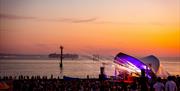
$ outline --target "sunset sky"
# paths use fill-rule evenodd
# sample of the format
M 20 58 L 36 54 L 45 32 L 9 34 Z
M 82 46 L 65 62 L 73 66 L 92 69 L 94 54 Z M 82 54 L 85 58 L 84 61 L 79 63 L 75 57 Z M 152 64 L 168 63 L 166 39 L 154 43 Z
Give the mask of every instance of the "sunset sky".
M 59 46 L 63 45 L 65 49 L 63 50 L 67 53 L 96 54 L 105 55 L 115 55 L 119 52 L 122 52 L 134 55 L 140 56 L 144 56 L 152 54 L 159 56 L 180 56 L 180 0 L 0 0 L 0 53 L 7 53 L 30 54 L 47 54 L 55 52 L 59 52 Z

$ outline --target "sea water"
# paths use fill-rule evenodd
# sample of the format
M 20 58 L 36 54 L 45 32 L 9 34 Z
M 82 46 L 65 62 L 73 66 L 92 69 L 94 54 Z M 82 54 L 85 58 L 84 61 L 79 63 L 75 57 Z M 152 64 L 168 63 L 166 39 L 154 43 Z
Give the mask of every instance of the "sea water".
M 10 60 L 6 60 L 0 59 L 0 76 L 17 76 L 21 75 L 28 76 L 46 76 L 50 77 L 52 74 L 54 77 L 58 77 L 58 75 L 61 79 L 63 76 L 67 76 L 81 78 L 86 78 L 87 76 L 87 75 L 91 78 L 98 78 L 98 76 L 100 72 L 100 67 L 103 66 L 105 67 L 105 73 L 109 76 L 110 76 L 114 75 L 114 71 L 113 60 L 94 61 L 92 60 L 64 60 L 63 63 L 63 68 L 60 68 L 59 65 L 59 60 L 34 60 L 26 59 L 16 60 L 18 59 Z M 164 59 L 160 61 L 164 69 L 173 75 L 180 75 L 180 60 L 178 59 L 164 60 Z

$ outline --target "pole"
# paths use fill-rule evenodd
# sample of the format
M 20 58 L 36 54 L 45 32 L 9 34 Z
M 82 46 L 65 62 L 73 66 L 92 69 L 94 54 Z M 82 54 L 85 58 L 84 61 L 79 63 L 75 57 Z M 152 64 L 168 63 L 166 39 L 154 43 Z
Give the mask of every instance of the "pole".
M 64 67 L 63 66 L 62 60 L 63 58 L 63 46 L 60 46 L 61 53 L 60 58 L 60 68 Z

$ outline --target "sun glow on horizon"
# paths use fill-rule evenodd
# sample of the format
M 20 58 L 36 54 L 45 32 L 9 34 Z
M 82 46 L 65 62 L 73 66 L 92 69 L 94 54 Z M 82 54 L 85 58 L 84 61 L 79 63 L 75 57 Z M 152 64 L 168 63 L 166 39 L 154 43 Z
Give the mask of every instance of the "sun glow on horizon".
M 120 51 L 127 52 L 132 54 L 141 55 L 147 55 L 154 54 L 160 56 L 180 56 L 180 4 L 179 0 L 153 0 L 147 1 L 139 0 L 135 1 L 129 0 L 121 1 L 97 0 L 99 1 L 85 0 L 74 0 L 76 1 L 60 0 L 62 1 L 56 0 L 53 1 L 49 0 L 12 0 L 0 0 L 0 52 L 5 53 L 14 53 L 37 54 L 46 54 L 59 51 L 59 46 L 62 45 L 65 47 L 66 52 L 81 53 L 93 53 L 113 55 Z

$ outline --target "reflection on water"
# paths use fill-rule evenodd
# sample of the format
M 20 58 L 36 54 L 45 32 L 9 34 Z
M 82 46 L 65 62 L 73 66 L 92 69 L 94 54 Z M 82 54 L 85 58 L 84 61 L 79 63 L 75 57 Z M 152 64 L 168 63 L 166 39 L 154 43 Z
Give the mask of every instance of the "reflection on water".
M 50 77 L 51 73 L 52 74 L 56 77 L 58 76 L 62 77 L 63 75 L 77 77 L 85 78 L 88 74 L 90 77 L 97 78 L 99 74 L 99 70 L 100 66 L 102 66 L 101 62 L 97 61 L 87 60 L 80 60 L 82 61 L 75 60 L 77 61 L 72 60 L 68 60 L 63 62 L 63 69 L 60 69 L 59 65 L 59 61 L 55 60 L 0 60 L 0 75 L 2 76 L 6 76 L 13 75 L 11 76 L 26 75 L 30 76 L 35 75 L 39 75 L 41 76 L 46 75 Z M 106 70 L 108 75 L 112 75 L 110 74 L 109 73 L 113 71 L 112 66 L 111 68 L 112 61 L 105 61 L 110 64 L 108 65 L 106 65 Z
M 86 78 L 88 74 L 90 78 L 98 78 L 98 76 L 100 71 L 99 69 L 101 65 L 102 67 L 102 63 L 101 61 L 83 60 L 65 60 L 63 63 L 63 69 L 60 69 L 58 60 L 0 60 L 0 75 L 3 76 L 8 76 L 29 75 L 27 76 L 38 75 L 43 76 L 45 75 L 49 77 L 52 73 L 54 76 L 55 77 L 62 77 L 63 75 L 75 77 Z M 161 63 L 165 69 L 166 70 L 171 74 L 179 74 L 180 76 L 180 62 L 179 60 L 175 60 L 171 61 L 161 60 Z M 112 64 L 114 63 L 111 61 L 103 61 L 105 64 L 105 73 L 110 76 L 114 74 L 114 67 Z
M 160 62 L 165 70 L 167 70 L 170 74 L 175 75 L 180 75 L 180 59 L 176 59 L 172 60 L 174 59 L 168 60 L 169 59 L 164 59 L 160 61 Z

